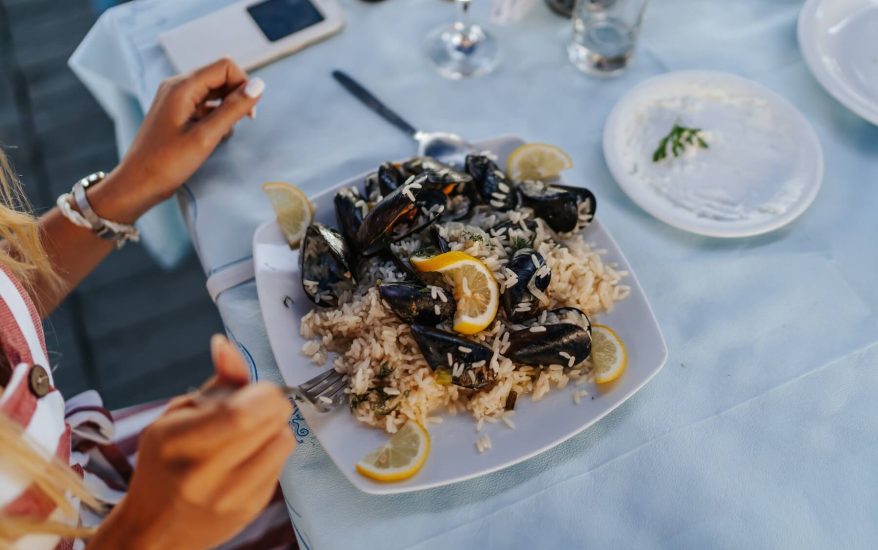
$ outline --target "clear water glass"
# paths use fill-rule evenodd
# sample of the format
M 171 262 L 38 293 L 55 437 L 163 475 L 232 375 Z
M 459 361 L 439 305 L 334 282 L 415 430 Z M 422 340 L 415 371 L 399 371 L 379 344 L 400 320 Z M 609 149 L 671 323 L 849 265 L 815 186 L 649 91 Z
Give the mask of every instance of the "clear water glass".
M 432 61 L 441 75 L 451 79 L 458 79 L 483 75 L 492 71 L 499 62 L 500 52 L 496 39 L 481 26 L 470 21 L 469 15 L 471 0 L 454 0 L 459 9 L 458 18 L 454 23 L 440 26 L 427 35 L 425 43 L 426 54 Z
M 599 76 L 615 76 L 624 71 L 631 61 L 637 41 L 644 12 L 649 0 L 577 0 L 573 14 L 573 36 L 568 48 L 568 54 L 571 61 L 575 66 L 587 74 Z

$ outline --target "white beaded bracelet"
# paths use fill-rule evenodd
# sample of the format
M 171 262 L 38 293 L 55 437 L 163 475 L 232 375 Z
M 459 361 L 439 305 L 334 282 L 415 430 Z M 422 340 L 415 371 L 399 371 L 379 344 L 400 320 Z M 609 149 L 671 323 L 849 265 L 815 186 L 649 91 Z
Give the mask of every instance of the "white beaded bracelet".
M 132 225 L 115 222 L 101 218 L 94 212 L 85 194 L 85 189 L 92 185 L 99 183 L 106 175 L 102 172 L 98 172 L 80 180 L 74 185 L 72 193 L 65 193 L 58 197 L 56 203 L 63 216 L 75 225 L 92 230 L 102 238 L 115 241 L 117 249 L 122 247 L 129 241 L 139 242 L 139 231 Z M 78 205 L 82 213 L 76 211 L 73 207 L 74 202 Z

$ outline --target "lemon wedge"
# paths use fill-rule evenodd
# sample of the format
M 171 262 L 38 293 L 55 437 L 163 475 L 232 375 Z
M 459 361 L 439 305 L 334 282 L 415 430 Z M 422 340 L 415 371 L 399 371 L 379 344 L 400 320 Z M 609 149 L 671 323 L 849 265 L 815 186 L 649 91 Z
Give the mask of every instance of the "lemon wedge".
M 591 359 L 595 367 L 595 381 L 600 384 L 612 382 L 621 376 L 627 365 L 627 353 L 625 345 L 619 336 L 607 326 L 596 324 L 592 326 L 592 340 Z
M 398 481 L 410 478 L 420 470 L 427 458 L 430 448 L 430 440 L 429 433 L 418 422 L 409 421 L 390 438 L 388 442 L 370 453 L 356 464 L 356 470 L 361 474 L 373 480 L 385 482 Z
M 540 143 L 529 143 L 519 147 L 510 154 L 506 162 L 506 173 L 513 181 L 536 180 L 542 180 L 556 177 L 564 170 L 572 168 L 573 162 L 570 156 L 560 148 L 552 145 Z
M 307 196 L 297 187 L 289 183 L 277 182 L 263 183 L 263 190 L 269 198 L 276 215 L 278 224 L 288 243 L 293 248 L 297 248 L 313 218 L 314 208 Z
M 453 330 L 459 333 L 468 335 L 475 334 L 485 329 L 496 317 L 499 304 L 499 288 L 493 274 L 482 261 L 468 254 L 458 251 L 452 251 L 429 257 L 412 256 L 411 263 L 420 272 L 440 272 L 452 287 L 456 305 Z

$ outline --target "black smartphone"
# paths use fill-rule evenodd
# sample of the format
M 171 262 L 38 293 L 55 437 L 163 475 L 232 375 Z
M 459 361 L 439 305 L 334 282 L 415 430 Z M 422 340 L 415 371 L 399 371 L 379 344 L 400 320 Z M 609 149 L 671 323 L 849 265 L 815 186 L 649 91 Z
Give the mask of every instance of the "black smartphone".
M 322 22 L 324 18 L 320 11 L 308 0 L 267 0 L 248 6 L 247 11 L 259 27 L 267 39 L 272 42 L 277 41 L 311 26 Z

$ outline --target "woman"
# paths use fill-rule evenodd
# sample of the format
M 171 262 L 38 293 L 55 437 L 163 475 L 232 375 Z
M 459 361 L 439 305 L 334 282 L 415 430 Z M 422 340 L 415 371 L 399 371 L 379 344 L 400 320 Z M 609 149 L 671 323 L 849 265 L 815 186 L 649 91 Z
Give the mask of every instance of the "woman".
M 31 217 L 5 158 L 0 150 L 0 398 L 0 548 L 36 548 L 79 547 L 98 548 L 211 548 L 225 542 L 248 526 L 272 498 L 280 471 L 295 444 L 287 424 L 292 407 L 277 388 L 267 383 L 248 384 L 248 372 L 239 353 L 223 336 L 215 336 L 210 345 L 216 374 L 196 393 L 174 399 L 139 439 L 137 466 L 128 484 L 127 463 L 111 445 L 113 427 L 109 416 L 91 399 L 80 400 L 65 423 L 64 401 L 53 385 L 40 321 L 119 243 L 137 234 L 130 225 L 152 206 L 173 195 L 244 116 L 252 113 L 265 85 L 258 79 L 251 79 L 230 60 L 221 60 L 190 75 L 164 82 L 128 154 L 113 172 L 59 199 L 59 206 L 37 220 Z

